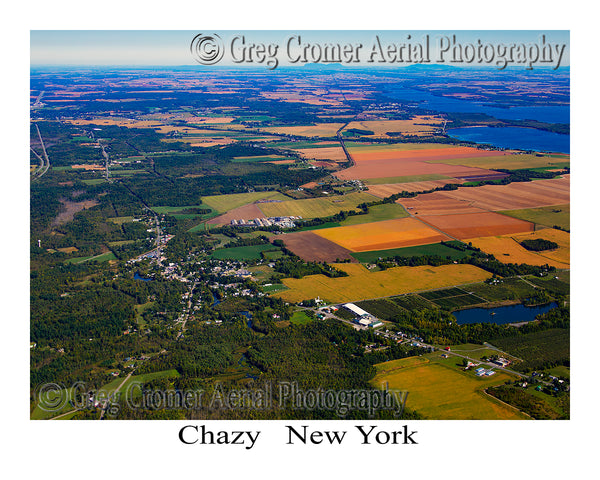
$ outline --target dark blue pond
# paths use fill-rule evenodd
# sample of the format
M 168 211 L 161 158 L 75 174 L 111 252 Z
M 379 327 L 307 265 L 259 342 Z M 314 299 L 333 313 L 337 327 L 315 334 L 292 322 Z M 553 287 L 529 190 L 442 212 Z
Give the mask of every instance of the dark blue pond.
M 499 119 L 516 120 L 536 120 L 551 123 L 570 123 L 570 106 L 514 106 L 503 108 L 465 99 L 458 99 L 435 96 L 428 92 L 411 89 L 396 85 L 386 88 L 385 93 L 391 97 L 401 101 L 412 102 L 419 102 L 419 108 L 441 112 L 478 113 L 486 114 Z
M 144 277 L 140 276 L 137 272 L 134 275 L 134 279 L 139 280 L 146 281 L 153 281 L 153 279 L 151 278 Z
M 450 129 L 447 132 L 450 136 L 461 140 L 470 141 L 478 143 L 489 144 L 502 148 L 529 150 L 548 152 L 570 153 L 570 135 L 561 134 L 528 128 L 512 127 L 504 127 L 498 128 L 483 126 L 479 127 L 470 127 Z
M 545 313 L 558 305 L 555 303 L 545 305 L 541 306 L 527 307 L 521 304 L 500 307 L 488 309 L 486 308 L 474 308 L 457 311 L 452 313 L 457 320 L 458 324 L 486 323 L 507 324 L 533 321 L 537 315 Z

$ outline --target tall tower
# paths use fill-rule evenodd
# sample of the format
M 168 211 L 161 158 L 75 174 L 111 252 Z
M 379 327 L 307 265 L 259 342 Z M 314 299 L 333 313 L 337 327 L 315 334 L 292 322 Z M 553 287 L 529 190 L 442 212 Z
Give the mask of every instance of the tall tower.
M 38 247 L 41 248 L 41 241 L 42 240 L 38 239 Z

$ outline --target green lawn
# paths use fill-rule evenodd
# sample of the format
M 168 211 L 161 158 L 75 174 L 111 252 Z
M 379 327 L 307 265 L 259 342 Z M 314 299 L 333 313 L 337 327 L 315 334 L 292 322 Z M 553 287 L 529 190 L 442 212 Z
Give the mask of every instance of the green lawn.
M 313 321 L 314 321 L 314 319 L 310 317 L 303 311 L 296 311 L 292 316 L 290 319 L 290 322 L 296 324 L 300 325 L 309 323 Z
M 344 226 L 362 224 L 406 217 L 409 215 L 402 205 L 394 203 L 384 204 L 372 206 L 369 208 L 369 212 L 365 215 L 361 215 L 351 216 L 340 222 L 340 226 Z
M 564 229 L 570 230 L 570 204 L 560 205 L 526 209 L 501 211 L 502 214 L 548 227 L 559 226 Z
M 77 264 L 86 262 L 91 261 L 97 261 L 102 262 L 112 260 L 117 260 L 116 256 L 111 252 L 107 252 L 102 254 L 94 256 L 83 257 L 79 257 L 73 258 L 66 260 L 67 263 L 73 263 Z

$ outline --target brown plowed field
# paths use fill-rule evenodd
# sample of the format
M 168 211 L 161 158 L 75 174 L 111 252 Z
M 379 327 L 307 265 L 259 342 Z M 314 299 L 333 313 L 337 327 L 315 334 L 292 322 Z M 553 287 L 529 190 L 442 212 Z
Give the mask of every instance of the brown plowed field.
M 499 211 L 567 204 L 570 200 L 569 174 L 562 178 L 525 182 L 517 182 L 506 185 L 487 185 L 479 187 L 461 187 L 457 190 L 445 192 L 436 192 L 419 195 L 414 198 L 397 200 L 413 215 L 442 215 L 456 213 L 465 213 L 486 210 Z M 369 186 L 369 193 L 376 194 L 373 190 L 376 186 Z
M 433 192 L 433 193 L 418 195 L 417 197 L 405 199 L 399 199 L 396 203 L 402 204 L 411 215 L 442 215 L 453 214 L 476 213 L 483 213 L 485 210 L 473 206 L 473 202 L 455 199 L 449 196 L 447 192 Z
M 345 248 L 310 231 L 303 232 L 295 232 L 282 235 L 276 238 L 283 240 L 288 249 L 301 258 L 308 261 L 327 262 L 334 262 L 339 259 L 340 260 L 350 259 L 354 264 L 358 261 L 351 256 L 351 252 Z
M 210 219 L 207 223 L 220 225 L 229 224 L 231 220 L 238 219 L 243 219 L 247 220 L 257 218 L 267 218 L 260 209 L 257 204 L 252 203 L 235 208 L 224 214 L 214 218 Z
M 486 212 L 484 213 L 473 213 L 444 215 L 420 216 L 421 220 L 454 237 L 462 240 L 470 238 L 503 235 L 509 234 L 531 232 L 534 226 L 532 223 L 499 214 L 492 212 Z
M 416 182 L 387 184 L 369 185 L 369 189 L 368 192 L 380 198 L 384 198 L 403 191 L 412 192 L 417 192 L 430 190 L 435 188 L 442 187 L 447 184 L 452 183 L 458 184 L 463 182 L 462 180 L 454 179 L 449 179 L 447 180 L 436 180 Z
M 448 192 L 447 195 L 452 198 L 472 202 L 476 206 L 488 210 L 508 210 L 539 207 L 543 206 L 565 204 L 570 203 L 570 182 L 569 175 L 565 175 L 564 178 L 560 178 L 545 180 L 538 180 L 530 182 L 518 182 L 505 185 L 489 185 L 473 188 L 460 188 L 455 191 Z

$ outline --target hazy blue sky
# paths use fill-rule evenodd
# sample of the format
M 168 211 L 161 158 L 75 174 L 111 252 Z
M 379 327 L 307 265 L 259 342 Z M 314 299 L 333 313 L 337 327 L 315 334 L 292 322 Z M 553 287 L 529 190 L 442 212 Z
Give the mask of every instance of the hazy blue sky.
M 235 35 L 244 35 L 247 43 L 272 43 L 280 45 L 278 55 L 281 65 L 286 65 L 285 42 L 291 35 L 300 34 L 304 43 L 362 43 L 361 61 L 367 58 L 376 35 L 386 44 L 406 42 L 408 33 L 413 36 L 413 42 L 420 42 L 424 34 L 429 34 L 433 50 L 440 35 L 456 35 L 457 41 L 463 44 L 471 42 L 476 43 L 478 39 L 485 43 L 501 44 L 522 43 L 538 43 L 541 34 L 545 34 L 547 43 L 567 45 L 561 65 L 569 65 L 569 31 L 418 31 L 343 31 L 339 30 L 323 31 L 220 31 L 213 32 L 187 31 L 145 31 L 141 30 L 129 31 L 114 30 L 110 31 L 60 31 L 39 30 L 31 32 L 30 65 L 192 65 L 196 64 L 190 52 L 190 43 L 198 33 L 218 33 L 225 44 L 225 53 L 220 65 L 232 65 L 229 47 Z

